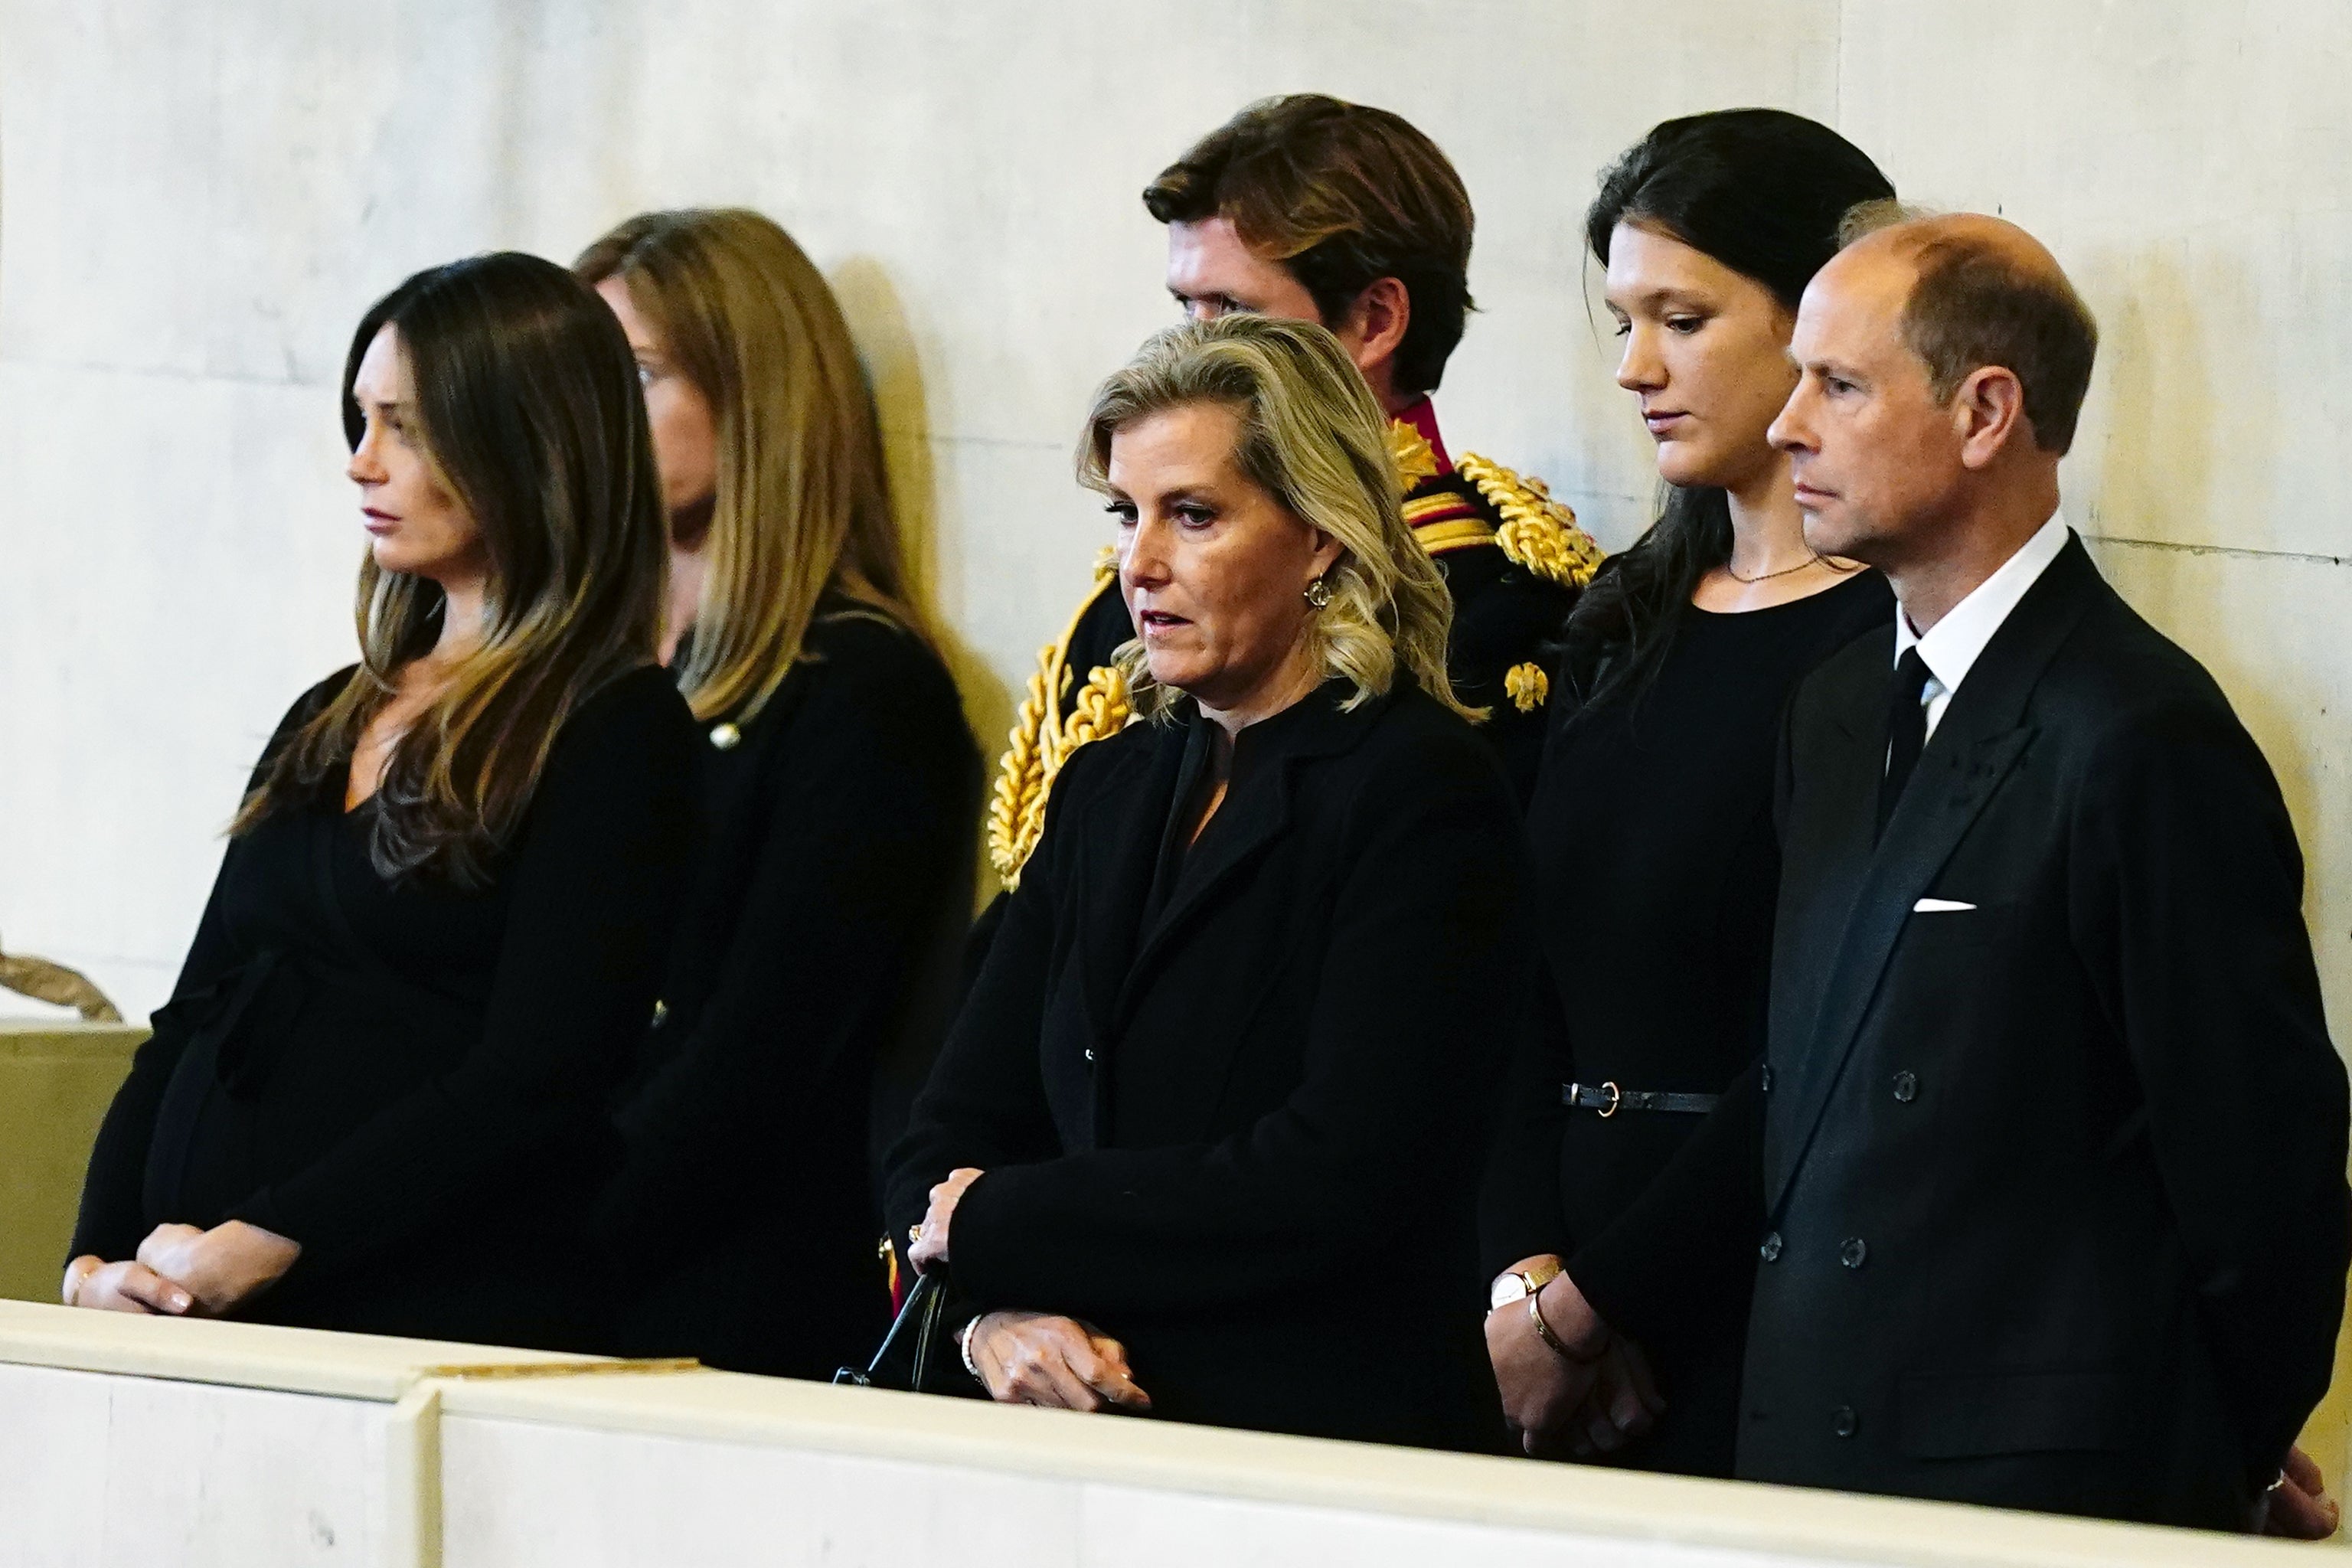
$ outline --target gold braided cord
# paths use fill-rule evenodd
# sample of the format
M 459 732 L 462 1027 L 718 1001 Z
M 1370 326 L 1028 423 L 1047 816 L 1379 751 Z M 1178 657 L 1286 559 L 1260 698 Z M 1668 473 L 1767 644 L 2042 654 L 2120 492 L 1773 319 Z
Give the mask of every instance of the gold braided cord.
M 1549 696 L 1549 676 L 1539 664 L 1524 662 L 1508 668 L 1504 677 L 1505 694 L 1520 712 L 1533 712 L 1543 706 Z
M 1475 454 L 1465 454 L 1456 467 L 1503 520 L 1496 531 L 1496 542 L 1510 560 L 1538 575 L 1579 589 L 1587 584 L 1605 558 L 1605 551 L 1580 527 L 1570 508 L 1552 497 L 1541 479 L 1525 479 L 1514 471 Z
M 1121 729 L 1132 715 L 1124 679 L 1114 666 L 1092 669 L 1067 718 L 1062 713 L 1062 700 L 1070 690 L 1076 672 L 1068 665 L 1069 647 L 1088 610 L 1117 572 L 1113 552 L 1107 548 L 1096 561 L 1091 590 L 1058 638 L 1041 650 L 1002 760 L 988 809 L 987 834 L 991 863 L 1008 891 L 1017 889 L 1021 870 L 1040 837 L 1052 780 L 1077 746 Z

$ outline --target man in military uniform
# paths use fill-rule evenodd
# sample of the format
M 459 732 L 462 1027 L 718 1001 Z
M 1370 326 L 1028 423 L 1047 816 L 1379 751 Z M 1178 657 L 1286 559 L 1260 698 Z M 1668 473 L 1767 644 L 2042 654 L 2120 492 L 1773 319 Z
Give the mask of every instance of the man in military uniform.
M 1390 415 L 1407 521 L 1444 573 L 1455 604 L 1448 667 L 1461 699 L 1491 710 L 1488 730 L 1525 799 L 1540 750 L 1548 681 L 1544 649 L 1603 553 L 1540 484 L 1470 453 L 1456 461 L 1444 445 L 1430 400 L 1471 308 L 1466 279 L 1475 218 L 1457 171 L 1429 139 L 1396 114 L 1312 94 L 1260 100 L 1207 136 L 1146 187 L 1144 205 L 1169 230 L 1168 287 L 1181 306 L 1197 319 L 1239 310 L 1318 322 L 1338 336 Z M 1034 845 L 1053 777 L 1071 751 L 1126 722 L 1126 694 L 1111 656 L 1134 635 L 1107 550 L 1089 596 L 1057 640 L 1044 650 L 990 806 L 991 858 L 1010 888 Z M 993 921 L 983 916 L 975 959 Z

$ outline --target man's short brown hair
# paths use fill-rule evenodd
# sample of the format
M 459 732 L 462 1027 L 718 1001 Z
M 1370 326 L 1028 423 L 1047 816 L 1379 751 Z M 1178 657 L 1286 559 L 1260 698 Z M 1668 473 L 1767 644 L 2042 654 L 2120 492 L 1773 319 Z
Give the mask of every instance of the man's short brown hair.
M 1992 246 L 1949 236 L 1927 238 L 1914 253 L 1916 275 L 1901 324 L 1906 342 L 1927 367 L 1937 401 L 1947 404 L 1969 374 L 1986 365 L 2000 366 L 2015 374 L 2022 389 L 2024 410 L 2041 450 L 2063 455 L 2071 447 L 2094 367 L 2099 337 L 2095 318 L 2062 271 L 2023 264 Z
M 1465 280 L 1475 223 L 1470 201 L 1457 172 L 1433 142 L 1397 114 L 1316 94 L 1296 94 L 1255 101 L 1197 143 L 1147 187 L 1142 199 L 1153 217 L 1163 224 L 1227 218 L 1251 250 L 1284 264 L 1313 298 L 1326 325 L 1336 327 L 1367 286 L 1386 276 L 1399 279 L 1410 296 L 1410 317 L 1394 364 L 1398 389 L 1422 394 L 1435 389 L 1473 304 Z

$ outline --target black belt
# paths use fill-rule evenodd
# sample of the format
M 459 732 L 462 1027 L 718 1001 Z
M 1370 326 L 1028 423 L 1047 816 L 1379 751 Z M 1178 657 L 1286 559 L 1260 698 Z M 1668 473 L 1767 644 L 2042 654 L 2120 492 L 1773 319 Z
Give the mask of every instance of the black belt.
M 1571 1083 L 1563 1086 L 1563 1104 L 1569 1108 L 1594 1110 L 1604 1119 L 1624 1110 L 1698 1114 L 1713 1111 L 1720 1097 L 1715 1094 L 1621 1089 L 1614 1082 L 1605 1082 L 1598 1086 Z

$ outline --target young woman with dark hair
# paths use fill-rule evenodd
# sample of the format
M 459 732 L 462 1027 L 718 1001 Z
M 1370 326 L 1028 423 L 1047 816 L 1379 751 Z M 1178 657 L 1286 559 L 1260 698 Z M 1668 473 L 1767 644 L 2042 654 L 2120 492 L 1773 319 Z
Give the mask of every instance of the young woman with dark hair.
M 503 253 L 420 272 L 370 310 L 354 336 L 342 384 L 342 413 L 367 534 L 356 605 L 363 660 L 312 688 L 288 712 L 255 773 L 179 983 L 106 1118 L 90 1162 L 65 1292 L 68 1304 L 554 1348 L 593 1344 L 594 1319 L 568 1241 L 617 1152 L 604 1108 L 651 1012 L 693 837 L 693 730 L 686 703 L 654 658 L 664 584 L 664 522 L 636 369 L 619 326 L 593 291 L 551 262 Z
M 1639 398 L 1666 489 L 1661 517 L 1638 542 L 1604 566 L 1572 614 L 1530 826 L 1550 1023 L 1491 1174 L 1486 1212 L 1489 1259 L 1498 1265 L 1486 1337 L 1507 1406 L 1530 1453 L 1616 1451 L 1643 1468 L 1729 1475 L 1749 1280 L 1724 1279 L 1654 1304 L 1620 1279 L 1679 1237 L 1654 1230 L 1639 1206 L 1715 1101 L 1760 1053 L 1778 863 L 1770 814 L 1772 745 L 1784 698 L 1811 666 L 1892 614 L 1882 580 L 1808 548 L 1787 462 L 1765 434 L 1797 381 L 1786 353 L 1800 294 L 1834 251 L 1848 209 L 1894 194 L 1866 156 L 1826 127 L 1783 111 L 1748 109 L 1662 123 L 1606 173 L 1586 228 L 1623 347 L 1617 381 Z M 1564 1310 L 1579 1287 L 1617 1332 L 1580 1327 Z M 1608 1397 L 1580 1413 L 1576 1390 L 1598 1370 Z

